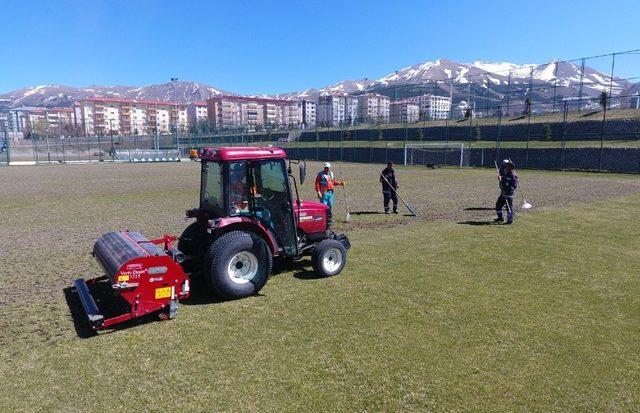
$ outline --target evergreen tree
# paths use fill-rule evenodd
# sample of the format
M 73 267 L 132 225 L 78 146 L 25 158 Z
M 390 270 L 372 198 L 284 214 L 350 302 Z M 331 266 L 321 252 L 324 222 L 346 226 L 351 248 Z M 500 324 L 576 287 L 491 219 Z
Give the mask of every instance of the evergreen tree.
M 543 127 L 543 138 L 546 142 L 547 141 L 551 140 L 552 136 L 552 132 L 550 124 L 545 124 Z
M 465 120 L 466 119 L 468 119 L 472 117 L 473 113 L 471 108 L 467 108 L 464 113 Z
M 609 99 L 608 93 L 606 91 L 602 91 L 599 98 L 599 103 L 603 110 L 606 109 Z
M 525 108 L 524 106 L 523 116 L 527 116 L 531 114 L 531 101 L 529 97 L 528 96 L 525 100 L 524 104 Z

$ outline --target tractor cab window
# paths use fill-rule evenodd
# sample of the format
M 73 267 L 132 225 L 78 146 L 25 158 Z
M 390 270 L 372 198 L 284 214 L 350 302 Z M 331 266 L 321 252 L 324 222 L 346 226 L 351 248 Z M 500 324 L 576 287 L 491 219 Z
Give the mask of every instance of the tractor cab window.
M 249 194 L 250 188 L 247 179 L 247 161 L 241 161 L 239 162 L 231 162 L 229 165 L 229 215 L 233 216 L 246 214 L 250 214 L 249 205 Z
M 225 214 L 224 201 L 222 165 L 217 162 L 205 162 L 202 164 L 201 195 L 201 208 L 202 208 L 211 212 L 217 216 L 224 216 Z
M 296 232 L 291 199 L 288 183 L 288 176 L 286 172 L 284 160 L 274 160 L 254 161 L 250 163 L 250 180 L 254 189 L 253 198 L 256 213 L 267 228 L 271 229 L 278 239 L 286 254 L 294 255 L 297 251 Z

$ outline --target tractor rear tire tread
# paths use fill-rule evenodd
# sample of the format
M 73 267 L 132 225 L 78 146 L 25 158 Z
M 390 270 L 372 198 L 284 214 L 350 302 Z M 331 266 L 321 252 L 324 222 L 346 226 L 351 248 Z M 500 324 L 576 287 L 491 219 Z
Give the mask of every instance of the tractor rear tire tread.
M 232 231 L 222 235 L 213 242 L 205 255 L 203 268 L 205 275 L 205 282 L 208 288 L 221 299 L 237 299 L 257 294 L 265 285 L 272 270 L 273 260 L 271 251 L 263 239 L 255 234 L 243 231 Z M 227 269 L 230 261 L 234 255 L 243 251 L 248 251 L 254 254 L 258 261 L 258 273 L 250 281 L 243 284 L 234 283 L 227 274 Z

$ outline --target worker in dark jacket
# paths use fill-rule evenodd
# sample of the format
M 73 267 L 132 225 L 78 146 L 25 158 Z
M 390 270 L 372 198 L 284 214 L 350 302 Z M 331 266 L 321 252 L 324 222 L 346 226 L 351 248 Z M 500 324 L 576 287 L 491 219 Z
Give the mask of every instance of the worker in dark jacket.
M 398 187 L 393 166 L 393 162 L 389 161 L 387 166 L 382 172 L 382 176 L 380 176 L 380 180 L 382 187 L 384 210 L 385 214 L 389 214 L 389 205 L 391 199 L 393 202 L 393 213 L 397 214 L 398 199 L 395 191 Z
M 504 222 L 503 213 L 503 208 L 507 205 L 507 220 L 504 224 L 512 224 L 514 219 L 513 198 L 514 200 L 515 191 L 519 183 L 519 179 L 515 171 L 515 166 L 511 161 L 503 162 L 504 172 L 499 174 L 498 176 L 501 193 L 496 202 L 496 209 L 497 217 L 494 222 Z

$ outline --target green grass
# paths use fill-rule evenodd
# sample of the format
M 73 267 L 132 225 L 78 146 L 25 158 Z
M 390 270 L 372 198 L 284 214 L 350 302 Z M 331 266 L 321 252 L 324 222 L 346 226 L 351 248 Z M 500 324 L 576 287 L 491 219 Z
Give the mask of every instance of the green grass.
M 182 304 L 177 320 L 149 323 L 87 339 L 77 338 L 61 291 L 76 277 L 99 269 L 88 253 L 95 235 L 116 226 L 139 229 L 149 236 L 182 229 L 180 211 L 192 205 L 197 189 L 197 164 L 176 165 L 119 165 L 59 166 L 0 170 L 14 183 L 21 177 L 22 190 L 3 181 L 2 188 L 9 197 L 0 199 L 1 224 L 0 257 L 7 260 L 0 270 L 0 317 L 1 337 L 0 410 L 53 411 L 240 411 L 396 411 L 400 410 L 549 411 L 632 411 L 640 404 L 640 309 L 639 188 L 637 177 L 524 171 L 521 175 L 537 211 L 520 214 L 514 226 L 458 224 L 468 218 L 481 223 L 492 218 L 492 212 L 458 212 L 464 207 L 490 205 L 496 191 L 491 171 L 472 170 L 397 168 L 402 190 L 426 219 L 377 215 L 353 215 L 353 224 L 336 223 L 350 235 L 353 246 L 344 273 L 330 279 L 306 279 L 304 269 L 292 269 L 273 276 L 260 296 L 224 303 Z M 348 179 L 353 211 L 379 210 L 379 184 L 371 178 L 373 166 L 342 164 Z M 336 218 L 344 214 L 343 204 L 336 206 Z M 25 299 L 20 304 L 11 300 L 15 294 Z M 558 203 L 560 193 L 570 204 Z M 302 193 L 313 194 L 306 183 Z

